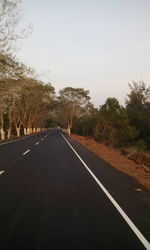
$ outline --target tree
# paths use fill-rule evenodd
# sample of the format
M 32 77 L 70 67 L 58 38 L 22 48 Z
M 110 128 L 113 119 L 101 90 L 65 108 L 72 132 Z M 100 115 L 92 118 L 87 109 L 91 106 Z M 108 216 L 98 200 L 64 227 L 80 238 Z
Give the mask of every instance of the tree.
M 73 124 L 74 120 L 82 114 L 89 104 L 90 102 L 89 91 L 85 90 L 82 88 L 77 88 L 67 87 L 61 90 L 60 89 L 58 100 L 58 115 L 59 119 L 64 126 L 67 126 L 69 135 Z
M 21 124 L 24 128 L 24 134 L 28 134 L 32 132 L 34 132 L 43 126 L 45 125 L 43 123 L 47 116 L 50 112 L 50 105 L 53 100 L 54 93 L 54 89 L 51 85 L 47 84 L 44 85 L 42 82 L 35 79 L 29 79 L 28 82 L 29 84 L 21 89 L 19 99 L 16 100 L 16 104 L 13 111 L 12 116 L 13 114 L 13 122 L 18 132 L 18 134 L 20 134 L 20 130 Z
M 94 129 L 96 125 L 98 109 L 94 108 L 93 104 L 89 104 L 91 105 L 87 105 L 86 109 L 84 111 L 81 116 L 77 117 L 74 122 L 72 129 L 73 133 L 78 134 L 84 136 L 94 136 Z
M 50 107 L 53 100 L 54 92 L 54 88 L 49 84 L 45 84 L 42 82 L 33 78 L 27 78 L 23 77 L 17 80 L 9 79 L 5 79 L 1 82 L 0 101 L 0 129 L 1 139 L 5 139 L 6 134 L 8 139 L 11 135 L 12 126 L 15 127 L 17 136 L 20 136 L 20 131 L 21 127 L 24 127 L 24 133 L 27 134 L 32 133 L 30 132 L 35 131 L 44 126 L 44 122 L 46 118 L 50 115 L 51 108 Z
M 141 139 L 145 141 L 147 147 L 150 148 L 150 87 L 146 87 L 146 84 L 142 81 L 138 82 L 134 82 L 131 84 L 129 84 L 130 90 L 130 92 L 126 100 L 126 108 L 129 119 L 131 125 L 136 127 L 136 128 L 139 132 L 139 139 Z
M 7 54 L 13 47 L 15 41 L 19 38 L 24 38 L 30 34 L 31 32 L 31 28 L 25 29 L 23 29 L 20 33 L 18 30 L 18 25 L 20 18 L 20 14 L 19 5 L 21 1 L 17 0 L 1 0 L 0 3 L 0 55 L 3 54 Z
M 31 77 L 33 74 L 33 70 L 22 63 L 19 62 L 15 57 L 10 54 L 2 54 L 0 58 L 0 78 L 1 86 L 3 82 L 3 86 L 5 82 L 6 85 L 7 83 L 7 81 L 14 80 L 23 79 L 21 78 Z M 2 90 L 1 88 L 0 91 Z
M 117 146 L 126 144 L 127 143 L 133 141 L 137 134 L 135 128 L 130 126 L 129 123 L 125 108 L 121 106 L 116 98 L 107 98 L 105 104 L 100 107 L 97 123 L 95 129 L 95 135 L 96 139 L 103 141 L 107 143 L 110 143 Z
M 9 113 L 8 117 L 10 117 L 10 113 L 12 112 L 12 109 L 14 101 L 15 93 L 18 82 L 18 79 L 25 76 L 25 73 L 27 73 L 27 67 L 24 65 L 18 62 L 10 53 L 10 52 L 13 47 L 14 42 L 19 38 L 24 38 L 27 34 L 25 36 L 25 30 L 19 34 L 18 34 L 17 30 L 17 26 L 19 21 L 19 11 L 18 6 L 20 2 L 21 1 L 1 0 L 0 3 L 0 131 L 1 139 L 5 139 L 4 126 L 4 115 L 7 111 Z M 9 138 L 10 131 L 10 127 L 9 125 L 8 132 L 8 136 Z M 9 105 L 6 105 L 6 102 L 9 103 Z
M 0 131 L 1 139 L 5 139 L 4 124 L 4 115 L 7 111 L 9 119 L 11 114 L 15 99 L 17 97 L 17 93 L 22 87 L 22 86 L 27 84 L 27 76 L 33 75 L 32 74 L 32 70 L 23 64 L 18 62 L 15 58 L 10 55 L 3 55 L 3 57 L 0 57 Z M 11 124 L 9 124 L 7 137 L 9 137 L 11 128 Z
M 8 0 L 1 0 L 0 3 L 0 53 L 5 53 L 9 51 L 10 49 L 10 45 L 14 39 L 15 41 L 16 39 L 15 28 L 18 22 L 18 11 L 17 2 L 13 2 Z

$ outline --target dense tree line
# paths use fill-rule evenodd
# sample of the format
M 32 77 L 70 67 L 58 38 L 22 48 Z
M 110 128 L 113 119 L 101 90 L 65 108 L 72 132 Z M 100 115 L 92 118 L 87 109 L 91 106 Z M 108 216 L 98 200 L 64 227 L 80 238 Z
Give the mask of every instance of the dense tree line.
M 146 87 L 146 84 L 142 81 L 138 82 L 134 82 L 129 85 L 130 89 L 130 93 L 127 95 L 125 107 L 121 106 L 116 98 L 107 98 L 105 104 L 98 109 L 91 107 L 90 111 L 82 116 L 77 118 L 74 124 L 73 128 L 73 132 L 77 133 L 81 135 L 90 136 L 94 137 L 97 140 L 109 144 L 116 146 L 131 146 L 133 145 L 142 150 L 146 149 L 150 149 L 150 87 Z
M 22 33 L 18 33 L 17 24 L 18 26 L 20 13 L 19 12 L 19 1 L 1 0 L 0 3 L 0 137 L 2 140 L 6 138 L 10 138 L 12 136 L 20 136 L 20 134 L 28 134 L 32 132 L 41 130 L 45 125 L 45 121 L 49 115 L 51 108 L 51 104 L 54 98 L 54 88 L 49 84 L 45 84 L 35 78 L 32 70 L 26 66 L 22 63 L 18 62 L 16 58 L 12 53 L 15 47 L 15 43 L 17 39 L 22 38 L 26 36 L 28 32 L 25 32 L 25 28 Z
M 0 79 L 0 131 L 1 139 L 9 138 L 13 135 L 20 136 L 20 131 L 22 135 L 23 134 L 28 134 L 34 131 L 38 131 L 45 126 L 44 122 L 47 117 L 50 113 L 51 108 L 51 104 L 54 98 L 54 88 L 50 84 L 46 84 L 36 79 L 30 74 L 31 70 L 15 61 L 14 59 L 10 58 L 11 64 L 7 65 L 8 69 L 4 67 L 0 68 L 6 73 L 2 72 Z M 0 61 L 1 65 L 6 63 L 1 60 Z

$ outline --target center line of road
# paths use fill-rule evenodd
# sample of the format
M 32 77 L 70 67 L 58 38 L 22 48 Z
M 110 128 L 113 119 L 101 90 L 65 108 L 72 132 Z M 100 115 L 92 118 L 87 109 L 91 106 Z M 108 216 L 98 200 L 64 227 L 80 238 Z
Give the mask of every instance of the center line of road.
M 17 138 L 13 140 L 6 142 L 0 143 L 0 146 L 4 146 L 3 145 L 12 143 L 22 140 L 27 139 L 34 136 L 37 136 L 37 134 L 31 134 L 33 135 L 28 135 L 22 138 Z
M 29 149 L 22 154 L 25 155 L 30 152 L 30 149 Z
M 120 206 L 110 194 L 103 185 L 94 174 L 89 168 L 83 160 L 76 151 L 71 145 L 69 142 L 62 133 L 60 133 L 61 135 L 73 151 L 79 159 L 90 174 L 103 191 L 105 194 L 109 199 L 121 215 L 124 219 L 135 234 L 145 247 L 145 248 L 149 250 L 150 249 L 150 245 L 148 241 L 147 240 L 138 229 L 131 220 L 128 216 L 123 210 Z
M 0 171 L 0 175 L 1 175 L 6 171 L 1 170 L 3 171 Z
M 37 145 L 41 142 L 39 141 L 34 144 Z

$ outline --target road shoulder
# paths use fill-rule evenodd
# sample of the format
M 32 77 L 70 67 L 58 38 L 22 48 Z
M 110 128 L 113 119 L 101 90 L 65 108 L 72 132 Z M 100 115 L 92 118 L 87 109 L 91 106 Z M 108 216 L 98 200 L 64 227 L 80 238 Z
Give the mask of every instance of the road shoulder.
M 143 168 L 140 164 L 136 164 L 136 163 L 128 159 L 124 156 L 122 155 L 118 152 L 111 148 L 110 148 L 103 144 L 98 143 L 94 140 L 90 138 L 87 138 L 82 136 L 72 135 L 74 134 L 70 135 L 70 138 L 80 143 L 93 152 L 99 157 L 108 163 L 113 167 L 118 170 L 133 177 L 134 178 L 141 184 L 147 188 L 149 191 L 150 189 L 150 173 L 145 172 Z M 140 193 L 140 189 L 136 191 L 139 191 Z

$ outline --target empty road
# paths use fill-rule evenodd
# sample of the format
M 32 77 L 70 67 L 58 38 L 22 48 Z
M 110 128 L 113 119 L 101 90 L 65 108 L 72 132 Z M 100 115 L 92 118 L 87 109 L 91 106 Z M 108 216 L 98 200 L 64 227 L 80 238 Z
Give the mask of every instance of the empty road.
M 134 179 L 118 171 L 102 160 L 83 146 L 64 135 L 57 129 L 52 130 L 48 130 L 38 134 L 1 144 L 0 145 L 0 250 L 25 250 L 29 249 L 36 250 L 54 249 L 77 250 L 100 250 L 114 249 L 127 250 L 150 249 L 148 241 L 150 240 L 150 193 Z M 138 192 L 139 188 L 143 191 Z

